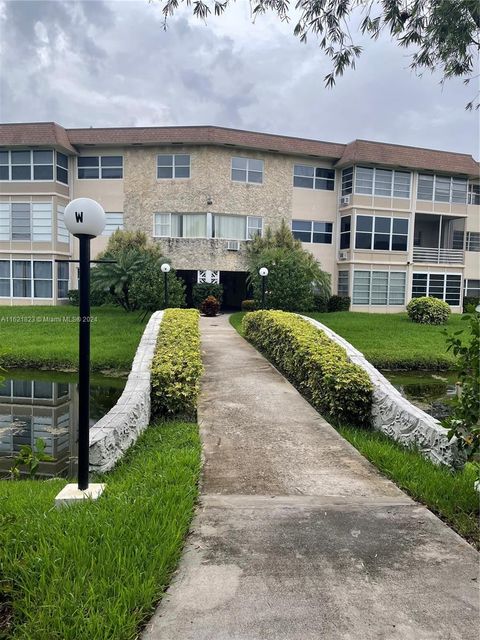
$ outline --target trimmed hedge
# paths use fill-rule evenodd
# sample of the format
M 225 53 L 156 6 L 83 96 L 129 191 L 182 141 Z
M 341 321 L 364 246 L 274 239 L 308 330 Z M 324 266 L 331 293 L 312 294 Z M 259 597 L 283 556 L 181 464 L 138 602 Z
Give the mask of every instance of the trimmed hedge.
M 195 420 L 199 391 L 199 383 L 203 368 L 201 358 L 199 324 L 199 311 L 191 309 L 166 309 L 161 324 L 155 352 L 151 367 L 151 395 L 152 415 L 156 417 L 181 417 Z
M 349 360 L 344 349 L 328 338 L 324 333 L 297 315 L 280 311 L 257 311 L 244 315 L 243 326 L 246 338 L 263 353 L 274 365 L 279 367 L 302 394 L 310 401 L 313 406 L 338 424 L 370 426 L 373 386 L 367 373 L 360 367 Z
M 407 314 L 412 321 L 420 324 L 441 325 L 446 323 L 451 312 L 450 307 L 446 302 L 432 297 L 419 297 L 411 300 L 407 306 Z
M 256 301 L 252 299 L 246 299 L 242 301 L 241 306 L 241 310 L 246 312 L 250 312 L 255 310 L 256 308 Z
M 327 307 L 328 312 L 345 311 L 349 311 L 350 307 L 351 301 L 350 297 L 344 296 L 332 295 L 329 300 Z

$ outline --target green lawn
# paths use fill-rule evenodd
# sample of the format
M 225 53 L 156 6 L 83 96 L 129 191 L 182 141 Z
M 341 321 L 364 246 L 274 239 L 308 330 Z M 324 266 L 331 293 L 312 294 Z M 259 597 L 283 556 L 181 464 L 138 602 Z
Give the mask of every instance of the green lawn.
M 480 549 L 480 533 L 478 493 L 474 490 L 475 470 L 473 465 L 467 464 L 462 471 L 453 472 L 446 468 L 435 465 L 415 451 L 406 449 L 380 433 L 345 427 L 339 427 L 339 432 L 385 475 L 390 478 L 402 489 L 418 501 L 424 504 L 445 521 L 462 536 Z
M 0 488 L 0 638 L 16 640 L 132 640 L 138 637 L 138 629 L 151 615 L 166 586 L 179 558 L 192 515 L 197 495 L 197 483 L 200 467 L 200 446 L 197 424 L 170 422 L 149 428 L 126 455 L 118 467 L 101 479 L 107 483 L 106 493 L 97 501 L 57 510 L 53 506 L 54 497 L 66 482 L 60 479 L 45 481 L 2 481 Z M 6 618 L 10 615 L 13 601 L 13 621 L 5 628 Z
M 333 313 L 309 313 L 305 314 L 321 322 L 343 337 L 363 353 L 375 367 L 387 369 L 455 369 L 455 359 L 446 349 L 445 328 L 450 332 L 462 330 L 465 325 L 460 314 L 451 315 L 446 326 L 419 325 L 411 322 L 405 313 L 395 314 L 376 314 L 345 312 Z M 244 314 L 240 312 L 232 315 L 229 322 L 241 333 L 241 320 Z
M 11 367 L 28 368 L 76 369 L 78 361 L 78 322 L 73 321 L 78 315 L 78 308 L 71 306 L 14 307 L 0 306 L 0 366 L 7 368 Z M 98 307 L 91 310 L 91 357 L 92 369 L 97 371 L 112 369 L 129 370 L 148 317 L 141 322 L 139 313 L 128 313 L 118 307 Z

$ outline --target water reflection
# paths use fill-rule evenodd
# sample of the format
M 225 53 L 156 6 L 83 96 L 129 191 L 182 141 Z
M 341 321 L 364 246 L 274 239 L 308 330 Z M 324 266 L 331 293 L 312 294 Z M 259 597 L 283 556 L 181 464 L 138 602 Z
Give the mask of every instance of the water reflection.
M 22 445 L 34 447 L 37 439 L 42 438 L 45 443 L 45 452 L 53 457 L 55 461 L 41 463 L 38 476 L 74 476 L 76 472 L 78 403 L 77 382 L 76 375 L 49 373 L 34 371 L 16 371 L 7 373 L 8 378 L 0 382 L 0 475 L 5 475 L 12 465 L 12 458 L 19 452 Z M 109 411 L 119 398 L 126 380 L 101 376 L 92 376 L 91 385 L 90 427 Z
M 382 371 L 383 375 L 399 390 L 401 394 L 413 404 L 436 418 L 441 420 L 446 417 L 451 413 L 452 403 L 456 395 L 456 384 L 458 377 L 455 372 L 438 372 L 418 371 L 400 372 Z

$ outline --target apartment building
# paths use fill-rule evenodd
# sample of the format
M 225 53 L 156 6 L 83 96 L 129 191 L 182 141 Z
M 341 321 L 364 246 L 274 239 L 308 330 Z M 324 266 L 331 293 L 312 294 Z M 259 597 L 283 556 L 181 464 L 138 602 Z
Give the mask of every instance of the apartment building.
M 59 261 L 77 257 L 76 241 L 69 236 L 62 217 L 67 201 L 84 195 L 100 202 L 108 215 L 104 235 L 94 241 L 94 254 L 102 250 L 115 228 L 140 229 L 159 245 L 188 285 L 197 282 L 222 282 L 228 306 L 237 306 L 246 294 L 246 245 L 256 235 L 287 220 L 294 234 L 332 276 L 332 291 L 352 297 L 352 311 L 401 312 L 411 298 L 429 294 L 447 301 L 455 312 L 460 312 L 463 295 L 480 295 L 480 195 L 479 164 L 470 155 L 360 140 L 341 144 L 207 126 L 177 127 L 65 129 L 54 123 L 0 124 L 0 304 L 58 304 L 66 301 L 68 289 L 77 287 L 75 266 Z

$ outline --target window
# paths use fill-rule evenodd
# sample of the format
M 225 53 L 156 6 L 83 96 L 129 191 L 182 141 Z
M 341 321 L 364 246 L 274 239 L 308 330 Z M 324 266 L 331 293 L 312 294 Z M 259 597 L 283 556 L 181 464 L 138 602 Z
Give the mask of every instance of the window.
M 338 279 L 337 292 L 339 296 L 346 297 L 349 295 L 349 271 L 338 271 Z
M 36 150 L 0 150 L 0 180 L 5 181 L 54 181 L 54 167 L 56 163 L 57 168 L 56 179 L 61 182 L 68 184 L 68 156 L 50 149 Z M 62 170 L 59 175 L 59 166 Z M 53 159 L 55 154 L 56 160 Z
M 408 220 L 403 218 L 393 218 L 378 216 L 371 216 L 357 215 L 356 220 L 356 225 L 355 248 L 360 249 L 386 251 L 406 251 L 408 243 Z
M 31 298 L 31 297 L 45 299 L 53 297 L 52 261 L 34 260 L 12 260 L 11 262 L 7 260 L 0 260 L 0 297 Z M 67 294 L 68 292 L 68 265 L 67 267 Z
M 244 216 L 226 215 L 213 215 L 213 237 L 218 238 L 234 240 L 245 240 L 246 236 L 246 219 Z
M 43 242 L 51 242 L 52 236 L 52 208 L 50 202 L 32 203 L 21 203 L 16 202 L 9 204 L 3 203 L 0 207 L 0 240 L 26 241 Z
M 299 240 L 306 243 L 332 244 L 332 236 L 333 224 L 329 222 L 306 221 L 300 220 L 292 220 L 292 232 L 294 237 Z
M 50 203 L 34 203 L 30 206 L 32 207 L 32 240 L 40 242 L 51 242 L 52 236 L 52 208 Z
M 354 271 L 353 292 L 353 298 L 352 303 L 355 305 L 403 305 L 405 302 L 406 278 L 406 272 L 372 271 Z
M 355 194 L 373 195 L 381 197 L 410 198 L 411 172 L 358 166 L 355 170 Z
M 57 151 L 56 154 L 56 177 L 57 181 L 68 185 L 68 157 L 64 154 Z
M 11 278 L 10 269 L 10 260 L 0 260 L 0 297 L 10 297 L 10 276 Z
M 12 262 L 13 278 L 13 297 L 31 297 L 31 285 L 32 265 L 30 261 L 19 261 L 17 260 Z
M 306 165 L 294 165 L 294 172 L 293 183 L 294 187 L 306 188 L 320 190 L 334 191 L 335 171 L 336 170 Z
M 346 249 L 350 248 L 351 221 L 351 216 L 341 216 L 340 239 L 340 249 Z
M 458 306 L 460 303 L 461 281 L 461 274 L 429 273 L 414 273 L 412 284 L 412 298 L 416 298 L 426 296 L 437 298 L 442 300 L 453 306 Z
M 171 237 L 171 217 L 169 213 L 164 214 L 159 213 L 155 214 L 154 231 L 154 237 Z
M 65 207 L 59 205 L 57 208 L 57 242 L 62 243 L 69 244 L 70 242 L 69 233 L 66 227 L 64 220 L 64 215 Z
M 418 200 L 429 201 L 466 204 L 467 200 L 467 179 L 463 178 L 439 175 L 419 174 L 418 180 L 417 197 Z
M 468 204 L 479 205 L 480 205 L 480 184 L 474 184 L 470 183 L 469 185 L 468 196 Z M 0 172 L 1 170 L 1 165 L 0 167 Z
M 467 297 L 475 297 L 480 298 L 480 280 L 470 279 L 465 279 L 464 284 L 464 295 Z M 1 280 L 0 282 L 0 290 L 1 288 Z M 0 269 L 1 271 L 1 264 Z
M 231 162 L 231 177 L 232 181 L 260 184 L 263 184 L 264 161 L 255 159 L 239 157 L 232 157 Z
M 352 194 L 353 188 L 353 166 L 342 170 L 342 196 Z
M 157 156 L 157 179 L 181 179 L 190 178 L 190 155 L 184 154 L 162 154 Z
M 11 239 L 10 224 L 10 216 L 11 218 L 10 209 L 10 203 L 0 203 L 0 241 L 8 241 Z
M 33 274 L 34 296 L 36 298 L 52 298 L 52 262 L 48 261 L 33 261 Z
M 263 219 L 260 217 L 247 217 L 247 239 L 252 239 L 256 236 L 262 236 L 263 228 Z
M 77 159 L 77 173 L 78 179 L 123 179 L 123 156 L 79 156 Z
M 158 237 L 201 238 L 207 238 L 207 218 L 206 214 L 181 214 L 155 213 L 154 236 Z
M 466 250 L 473 252 L 480 252 L 480 232 L 470 232 L 470 231 L 466 233 Z
M 123 230 L 124 226 L 123 213 L 106 212 L 106 222 L 104 230 L 102 233 L 103 236 L 110 236 L 117 230 Z
M 11 203 L 11 240 L 22 240 L 31 241 L 31 212 L 29 203 Z
M 68 298 L 69 282 L 69 267 L 68 263 L 64 262 L 58 262 L 57 265 L 57 295 L 59 299 L 64 299 Z

